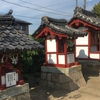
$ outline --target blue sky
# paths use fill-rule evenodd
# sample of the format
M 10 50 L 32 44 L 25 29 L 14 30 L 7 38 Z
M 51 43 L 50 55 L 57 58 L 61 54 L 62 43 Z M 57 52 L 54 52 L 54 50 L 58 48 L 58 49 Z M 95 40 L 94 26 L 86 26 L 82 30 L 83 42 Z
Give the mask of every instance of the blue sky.
M 32 34 L 39 26 L 41 22 L 41 17 L 46 16 L 53 17 L 51 18 L 63 19 L 61 18 L 69 20 L 73 15 L 73 11 L 75 8 L 76 4 L 76 0 L 60 0 L 62 1 L 58 0 L 0 0 L 0 13 L 6 14 L 4 13 L 7 13 L 11 8 L 13 11 L 13 15 L 15 18 L 19 18 L 19 19 L 27 21 L 33 24 L 29 26 L 29 33 Z M 93 6 L 99 2 L 100 0 L 86 0 L 86 9 L 88 10 L 92 10 Z M 77 0 L 78 2 L 78 6 L 83 7 L 84 1 L 85 0 Z

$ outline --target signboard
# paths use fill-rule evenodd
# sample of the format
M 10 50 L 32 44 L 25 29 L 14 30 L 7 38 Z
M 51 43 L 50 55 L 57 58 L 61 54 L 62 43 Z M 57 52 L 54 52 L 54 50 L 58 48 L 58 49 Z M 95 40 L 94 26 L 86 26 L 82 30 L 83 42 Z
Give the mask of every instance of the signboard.
M 11 86 L 16 85 L 16 72 L 9 72 L 11 73 L 6 73 L 6 87 L 10 87 Z

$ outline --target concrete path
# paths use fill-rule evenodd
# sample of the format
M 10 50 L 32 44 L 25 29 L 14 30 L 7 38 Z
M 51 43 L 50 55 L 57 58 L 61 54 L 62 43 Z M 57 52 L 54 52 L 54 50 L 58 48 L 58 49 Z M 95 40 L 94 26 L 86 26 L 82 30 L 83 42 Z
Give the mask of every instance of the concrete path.
M 31 88 L 30 92 L 31 96 L 31 99 L 34 100 L 100 100 L 100 76 L 91 76 L 89 75 L 85 77 L 85 78 L 87 82 L 87 83 L 86 85 L 82 87 L 77 90 L 71 92 L 64 90 L 57 90 L 44 87 L 46 88 L 44 88 L 39 86 Z

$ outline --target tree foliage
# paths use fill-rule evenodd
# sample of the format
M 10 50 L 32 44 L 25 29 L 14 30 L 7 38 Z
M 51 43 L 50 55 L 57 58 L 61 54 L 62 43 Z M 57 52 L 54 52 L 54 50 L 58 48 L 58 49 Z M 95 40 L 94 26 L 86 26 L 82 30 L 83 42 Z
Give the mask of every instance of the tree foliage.
M 39 72 L 43 63 L 44 63 L 45 56 L 44 55 L 44 49 L 39 49 L 37 50 L 27 51 L 22 53 L 21 56 L 21 69 L 22 73 L 30 73 Z M 44 40 L 42 39 L 33 39 L 36 41 L 40 42 L 40 44 L 44 45 Z M 28 36 L 31 38 L 32 38 L 34 37 Z
M 93 10 L 95 12 L 96 12 L 98 17 L 100 18 L 100 2 L 98 2 L 98 3 L 94 5 Z

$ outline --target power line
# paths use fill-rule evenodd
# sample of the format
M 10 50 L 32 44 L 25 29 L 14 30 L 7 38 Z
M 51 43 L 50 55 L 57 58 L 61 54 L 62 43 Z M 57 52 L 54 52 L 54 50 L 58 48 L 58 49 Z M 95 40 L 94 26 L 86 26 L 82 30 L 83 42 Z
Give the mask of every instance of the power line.
M 62 2 L 61 2 L 50 5 L 47 6 L 52 6 L 65 3 L 66 2 L 68 2 L 72 0 L 67 0 Z
M 36 10 L 41 12 L 45 12 L 51 14 L 61 15 L 68 16 L 68 14 L 63 14 L 51 12 L 38 9 L 29 7 L 27 6 L 25 6 L 15 3 L 4 0 L 1 0 L 1 1 L 11 4 L 19 6 L 25 8 L 32 10 Z
M 46 7 L 39 5 L 27 2 L 28 1 L 20 0 L 22 2 L 32 5 L 39 7 L 44 8 L 55 11 L 63 13 L 70 13 L 68 12 L 64 12 L 57 10 Z
M 42 19 L 37 17 L 32 17 L 20 15 L 13 15 L 16 16 L 29 18 L 31 18 L 34 19 L 32 18 L 37 19 Z

